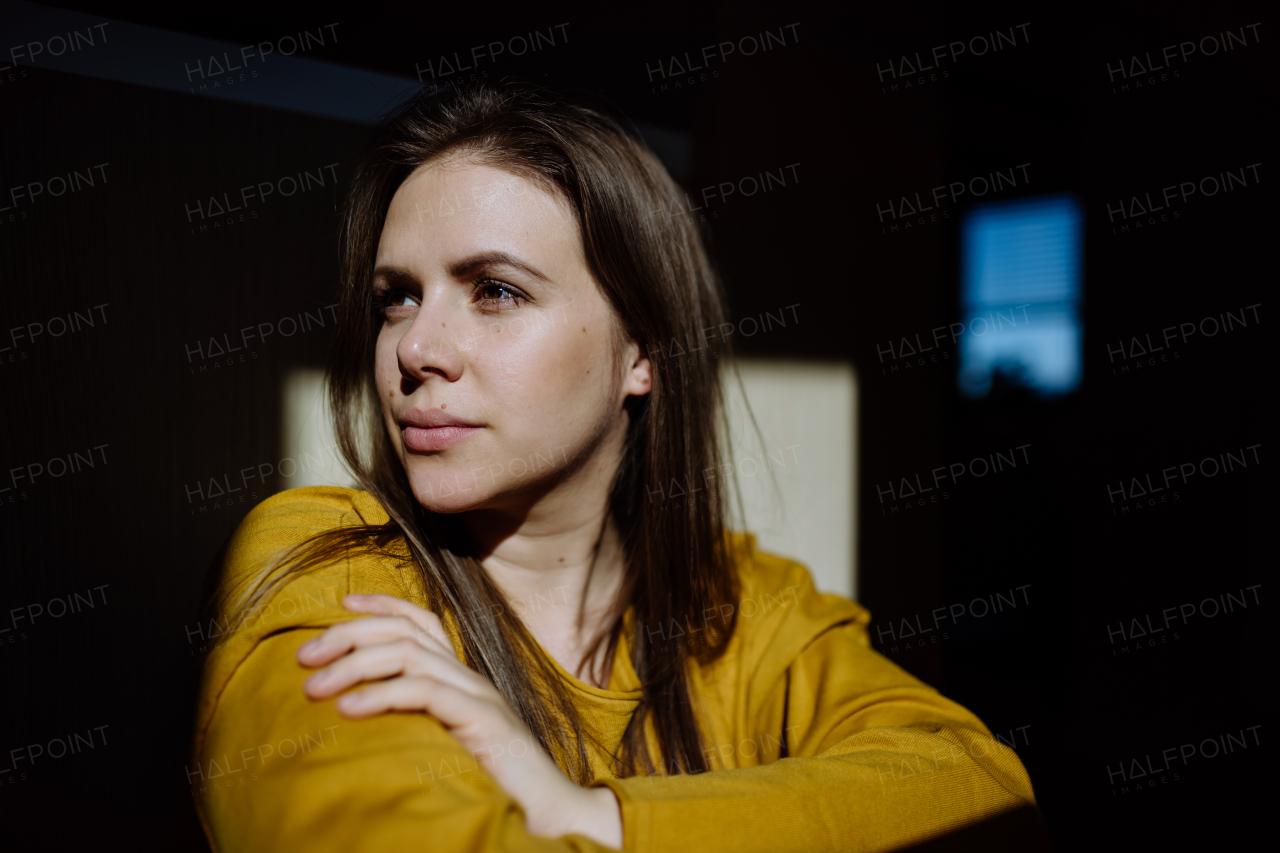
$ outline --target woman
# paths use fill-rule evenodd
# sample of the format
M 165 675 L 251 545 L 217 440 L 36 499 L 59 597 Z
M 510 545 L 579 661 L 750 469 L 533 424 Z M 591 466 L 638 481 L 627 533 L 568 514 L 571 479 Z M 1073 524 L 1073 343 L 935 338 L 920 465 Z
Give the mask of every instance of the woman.
M 1030 782 L 1016 755 L 991 737 L 981 721 L 869 649 L 866 611 L 845 598 L 817 593 L 804 566 L 754 550 L 752 537 L 724 529 L 729 490 L 719 476 L 719 360 L 664 362 L 663 353 L 711 339 L 724 316 L 720 291 L 680 191 L 648 148 L 603 114 L 524 87 L 415 98 L 376 130 L 353 181 L 345 222 L 340 312 L 328 378 L 340 446 L 362 489 L 308 488 L 279 493 L 250 512 L 227 547 L 216 626 L 226 637 L 206 661 L 190 781 L 214 849 L 525 850 L 529 849 L 887 850 L 1033 804 Z

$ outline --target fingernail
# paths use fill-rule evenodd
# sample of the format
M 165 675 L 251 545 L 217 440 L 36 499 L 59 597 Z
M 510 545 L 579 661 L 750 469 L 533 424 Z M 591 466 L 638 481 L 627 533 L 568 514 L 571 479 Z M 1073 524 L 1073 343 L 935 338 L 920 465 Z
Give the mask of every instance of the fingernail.
M 309 653 L 319 647 L 319 641 L 314 639 L 305 643 L 299 647 L 299 652 L 305 653 Z

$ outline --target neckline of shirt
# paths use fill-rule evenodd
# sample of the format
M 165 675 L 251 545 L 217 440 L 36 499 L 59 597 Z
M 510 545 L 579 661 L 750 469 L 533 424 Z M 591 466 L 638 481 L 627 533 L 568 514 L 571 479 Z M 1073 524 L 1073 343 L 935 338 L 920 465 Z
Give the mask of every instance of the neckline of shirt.
M 603 688 L 588 684 L 572 674 L 557 660 L 543 649 L 544 653 L 562 679 L 578 692 L 597 698 L 617 701 L 638 702 L 642 694 L 638 677 L 631 662 L 627 641 L 627 635 L 624 622 L 624 629 L 615 650 L 608 686 Z

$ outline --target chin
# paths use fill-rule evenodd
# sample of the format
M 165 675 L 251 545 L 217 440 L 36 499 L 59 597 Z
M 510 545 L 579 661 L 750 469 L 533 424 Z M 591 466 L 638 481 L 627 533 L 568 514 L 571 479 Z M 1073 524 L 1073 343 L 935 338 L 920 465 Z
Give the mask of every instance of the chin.
M 410 485 L 414 495 L 419 504 L 429 511 L 444 514 L 453 514 L 477 508 L 488 497 L 483 483 L 477 484 L 471 475 L 444 471 L 409 473 Z

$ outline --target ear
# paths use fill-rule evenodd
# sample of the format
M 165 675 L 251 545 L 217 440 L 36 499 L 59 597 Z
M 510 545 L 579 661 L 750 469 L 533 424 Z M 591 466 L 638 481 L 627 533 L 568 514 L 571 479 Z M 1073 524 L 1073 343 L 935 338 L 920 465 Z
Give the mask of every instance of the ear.
M 623 383 L 623 390 L 626 396 L 643 396 L 651 393 L 653 380 L 652 369 L 652 363 L 638 343 L 631 340 L 627 345 L 626 354 L 626 362 L 628 370 Z

